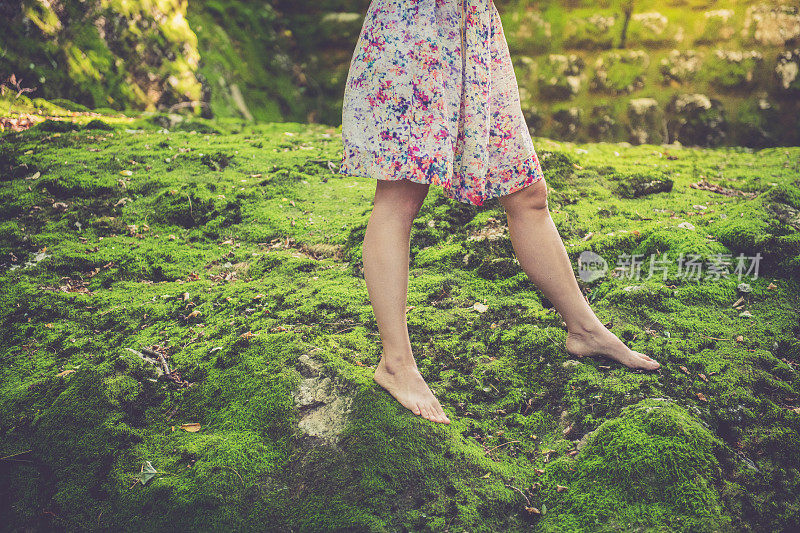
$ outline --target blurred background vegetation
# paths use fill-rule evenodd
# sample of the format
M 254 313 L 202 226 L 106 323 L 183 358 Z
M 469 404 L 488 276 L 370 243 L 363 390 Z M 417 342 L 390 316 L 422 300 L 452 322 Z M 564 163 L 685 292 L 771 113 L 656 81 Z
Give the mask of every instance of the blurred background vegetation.
M 517 74 L 525 117 L 534 135 L 574 141 L 678 142 L 694 145 L 743 145 L 755 147 L 798 144 L 800 138 L 797 116 L 800 105 L 800 13 L 796 2 L 765 2 L 684 0 L 652 1 L 496 1 Z M 13 98 L 48 99 L 75 109 L 154 110 L 198 114 L 206 118 L 241 117 L 249 121 L 293 121 L 340 125 L 342 97 L 349 64 L 369 0 L 270 1 L 236 0 L 25 0 L 0 3 L 0 74 Z

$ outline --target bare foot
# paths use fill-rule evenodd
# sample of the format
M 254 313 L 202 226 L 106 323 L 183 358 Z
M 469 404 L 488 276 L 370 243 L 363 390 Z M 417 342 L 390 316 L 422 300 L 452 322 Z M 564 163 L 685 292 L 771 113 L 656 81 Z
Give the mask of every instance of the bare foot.
M 566 343 L 566 349 L 569 354 L 579 357 L 598 355 L 604 356 L 617 361 L 628 367 L 637 369 L 654 370 L 659 368 L 660 364 L 646 355 L 628 348 L 617 336 L 612 333 L 603 325 L 599 325 L 596 330 L 573 332 L 568 332 Z
M 417 369 L 416 365 L 393 368 L 391 373 L 386 367 L 384 357 L 382 357 L 375 370 L 373 379 L 386 390 L 405 407 L 414 413 L 434 422 L 449 424 L 450 420 Z

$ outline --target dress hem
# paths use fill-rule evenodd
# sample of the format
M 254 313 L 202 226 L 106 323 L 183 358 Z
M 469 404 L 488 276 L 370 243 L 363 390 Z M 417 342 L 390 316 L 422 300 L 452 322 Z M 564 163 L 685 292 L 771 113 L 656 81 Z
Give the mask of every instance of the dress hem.
M 452 161 L 420 156 L 409 155 L 394 159 L 376 154 L 370 151 L 349 145 L 346 142 L 338 173 L 345 175 L 393 181 L 407 179 L 416 183 L 434 185 L 443 187 L 446 196 L 460 202 L 480 206 L 490 199 L 505 196 L 529 186 L 544 178 L 538 159 L 535 154 L 528 157 L 518 164 L 496 171 L 489 170 L 485 178 L 487 185 L 493 178 L 500 177 L 500 183 L 506 186 L 501 191 L 490 186 L 483 195 L 471 194 L 462 194 L 460 190 L 451 185 L 457 175 L 452 169 Z M 517 182 L 512 186 L 508 187 L 508 183 Z M 525 177 L 519 182 L 521 176 Z M 460 184 L 460 179 L 455 181 Z

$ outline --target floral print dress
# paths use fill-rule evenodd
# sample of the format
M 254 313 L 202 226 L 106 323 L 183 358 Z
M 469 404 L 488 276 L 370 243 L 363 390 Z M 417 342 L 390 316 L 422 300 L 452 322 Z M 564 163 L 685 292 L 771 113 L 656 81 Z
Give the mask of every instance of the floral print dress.
M 442 186 L 446 195 L 455 200 L 480 206 L 486 199 L 509 194 L 543 178 L 543 173 L 521 110 L 518 88 L 499 14 L 492 0 L 372 0 L 366 14 L 350 65 L 344 92 L 342 118 L 343 153 L 339 173 L 388 180 L 408 179 L 415 182 Z

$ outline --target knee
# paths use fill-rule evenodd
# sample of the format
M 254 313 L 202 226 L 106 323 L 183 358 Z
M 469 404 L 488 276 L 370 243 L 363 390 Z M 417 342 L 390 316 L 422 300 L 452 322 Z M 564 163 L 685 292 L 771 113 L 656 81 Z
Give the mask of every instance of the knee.
M 391 208 L 396 211 L 397 215 L 410 222 L 414 220 L 418 214 L 424 202 L 424 198 L 412 197 L 405 197 L 396 200 L 392 205 Z
M 417 216 L 426 198 L 428 190 L 428 186 L 410 182 L 407 180 L 402 180 L 395 182 L 378 182 L 374 203 L 377 208 L 391 212 L 393 216 L 398 217 L 410 222 Z
M 548 211 L 548 189 L 544 179 L 544 177 L 531 185 L 513 193 L 505 197 L 504 206 L 508 210 L 522 209 L 538 211 Z

